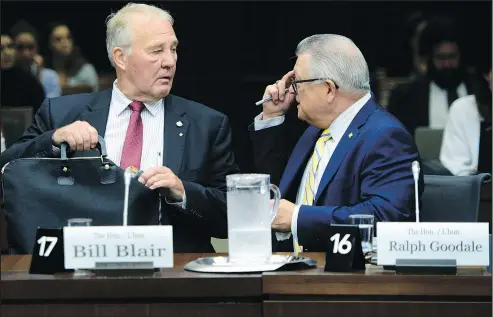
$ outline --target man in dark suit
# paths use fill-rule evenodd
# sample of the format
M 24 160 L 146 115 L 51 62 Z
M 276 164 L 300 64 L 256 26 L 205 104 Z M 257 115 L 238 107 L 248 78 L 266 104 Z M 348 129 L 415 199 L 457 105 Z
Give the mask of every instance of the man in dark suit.
M 170 94 L 176 67 L 178 42 L 173 29 L 173 19 L 166 11 L 144 4 L 129 4 L 107 19 L 107 44 L 108 56 L 118 75 L 112 89 L 96 93 L 64 96 L 45 100 L 36 116 L 32 125 L 18 142 L 1 155 L 1 165 L 18 157 L 55 156 L 60 143 L 67 142 L 72 150 L 79 152 L 95 149 L 99 135 L 104 136 L 109 158 L 122 168 L 132 167 L 144 171 L 138 180 L 151 189 L 160 191 L 162 198 L 162 212 L 173 227 L 175 252 L 213 252 L 210 237 L 227 237 L 226 196 L 225 175 L 238 172 L 232 149 L 230 127 L 226 116 L 203 105 Z
M 279 251 L 301 250 L 310 251 L 325 251 L 328 229 L 331 224 L 349 223 L 349 216 L 359 214 L 373 215 L 376 221 L 411 221 L 415 219 L 414 186 L 412 162 L 421 160 L 411 136 L 400 122 L 376 103 L 370 92 L 368 66 L 361 52 L 350 39 L 337 35 L 316 35 L 303 40 L 297 47 L 297 61 L 294 69 L 273 85 L 267 86 L 264 97 L 272 96 L 272 100 L 263 104 L 263 112 L 255 118 L 252 131 L 256 163 L 260 172 L 282 175 L 279 186 L 282 196 L 278 213 L 272 225 L 279 241 L 274 248 Z M 297 141 L 288 127 L 286 112 L 293 101 L 298 103 L 298 118 L 305 121 L 310 125 Z M 419 196 L 423 191 L 422 180 L 419 187 Z M 290 90 L 285 93 L 286 86 Z
M 447 17 L 438 16 L 430 19 L 419 39 L 419 45 L 426 59 L 427 72 L 416 76 L 409 82 L 397 86 L 391 91 L 388 104 L 388 110 L 402 122 L 413 136 L 417 127 L 429 127 L 439 129 L 443 129 L 447 120 L 450 105 L 458 98 L 471 94 L 471 85 L 473 81 L 474 75 L 467 72 L 461 55 L 462 51 L 462 43 L 460 31 L 453 20 Z

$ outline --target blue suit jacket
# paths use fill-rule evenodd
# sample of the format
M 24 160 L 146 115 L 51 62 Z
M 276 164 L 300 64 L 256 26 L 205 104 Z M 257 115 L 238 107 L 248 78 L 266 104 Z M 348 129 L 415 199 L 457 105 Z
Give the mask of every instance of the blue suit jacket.
M 376 221 L 411 221 L 415 219 L 414 181 L 411 168 L 413 160 L 420 160 L 418 151 L 412 138 L 403 125 L 371 98 L 362 108 L 353 120 L 339 142 L 329 161 L 320 183 L 312 206 L 302 205 L 299 210 L 297 226 L 299 243 L 308 251 L 324 251 L 327 231 L 331 223 L 349 223 L 349 214 L 373 214 Z M 294 203 L 306 165 L 312 154 L 316 142 L 323 130 L 310 125 L 303 134 L 290 154 L 279 185 L 283 198 Z M 269 150 L 279 162 L 284 156 L 279 154 L 281 140 L 287 133 L 279 131 L 288 128 L 289 124 L 285 122 L 286 126 L 267 129 L 255 132 L 254 145 L 273 138 L 266 137 L 268 133 L 278 133 L 276 144 Z M 264 164 L 276 164 L 266 158 L 270 155 L 265 153 L 266 146 L 260 146 L 260 150 L 256 152 L 257 162 L 263 167 L 263 173 L 269 169 Z M 277 244 L 276 250 L 292 250 L 292 239 Z M 423 187 L 422 176 L 418 192 L 421 197 Z
M 226 188 L 225 175 L 237 173 L 238 169 L 234 158 L 230 128 L 228 119 L 225 115 L 203 105 L 174 95 L 168 95 L 165 99 L 163 165 L 171 169 L 182 181 L 185 189 L 187 200 L 186 211 L 175 205 L 163 204 L 163 214 L 173 226 L 174 252 L 215 252 L 210 242 L 211 237 L 227 238 Z M 33 123 L 16 143 L 0 155 L 0 167 L 14 159 L 24 157 L 54 156 L 52 142 L 52 136 L 55 130 L 78 120 L 86 121 L 95 128 L 100 136 L 104 136 L 108 117 L 112 89 L 94 93 L 70 95 L 45 100 L 35 116 Z M 95 155 L 90 152 L 77 152 L 77 156 Z M 175 125 L 179 121 L 183 122 L 181 126 Z

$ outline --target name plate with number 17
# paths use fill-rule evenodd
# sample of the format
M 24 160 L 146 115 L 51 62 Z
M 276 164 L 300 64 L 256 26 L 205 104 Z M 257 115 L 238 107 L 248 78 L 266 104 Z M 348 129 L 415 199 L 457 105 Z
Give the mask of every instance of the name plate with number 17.
M 173 239 L 172 226 L 90 226 L 88 227 L 65 227 L 63 231 L 64 241 L 64 264 L 66 269 L 127 269 L 164 268 L 173 267 Z

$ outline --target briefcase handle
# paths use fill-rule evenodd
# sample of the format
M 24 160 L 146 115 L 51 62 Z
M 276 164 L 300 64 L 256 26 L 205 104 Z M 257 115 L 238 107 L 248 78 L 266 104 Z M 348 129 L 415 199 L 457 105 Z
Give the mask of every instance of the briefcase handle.
M 107 152 L 105 142 L 103 137 L 98 135 L 98 142 L 96 147 L 100 154 L 101 160 L 103 165 L 110 164 L 110 160 L 107 157 Z M 62 143 L 60 148 L 61 150 L 60 159 L 62 162 L 62 166 L 66 166 L 67 161 L 68 163 L 67 152 L 67 148 L 69 148 L 69 144 L 65 142 L 63 143 Z
M 113 162 L 110 161 L 107 157 L 107 153 L 104 138 L 98 135 L 98 141 L 97 148 L 99 151 L 102 165 L 100 166 L 101 184 L 114 184 L 116 180 L 116 169 Z M 58 185 L 68 186 L 73 185 L 75 181 L 73 176 L 71 174 L 69 166 L 68 167 L 67 148 L 70 146 L 66 143 L 62 143 L 60 148 L 61 150 L 60 163 L 61 161 L 61 174 L 58 178 Z

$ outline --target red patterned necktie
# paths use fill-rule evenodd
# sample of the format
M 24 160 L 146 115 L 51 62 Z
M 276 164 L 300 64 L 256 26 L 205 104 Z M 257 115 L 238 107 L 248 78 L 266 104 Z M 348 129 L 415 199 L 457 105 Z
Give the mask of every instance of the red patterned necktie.
M 141 112 L 144 108 L 144 104 L 139 101 L 134 101 L 128 106 L 131 108 L 132 112 L 127 130 L 123 148 L 120 166 L 123 170 L 130 166 L 133 166 L 140 170 L 140 164 L 142 152 L 143 138 L 143 125 L 141 117 Z

